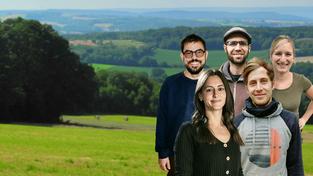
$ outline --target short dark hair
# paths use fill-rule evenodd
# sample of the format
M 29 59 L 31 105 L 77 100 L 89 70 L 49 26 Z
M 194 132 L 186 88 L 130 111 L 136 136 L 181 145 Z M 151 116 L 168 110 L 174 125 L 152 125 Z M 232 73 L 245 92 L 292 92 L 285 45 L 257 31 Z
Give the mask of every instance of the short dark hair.
M 255 57 L 248 61 L 244 69 L 243 74 L 244 82 L 247 86 L 248 81 L 248 77 L 251 72 L 261 67 L 265 68 L 267 70 L 267 74 L 272 82 L 273 82 L 274 78 L 274 72 L 272 66 L 266 62 L 262 59 Z
M 206 49 L 206 44 L 204 40 L 204 39 L 199 36 L 195 34 L 191 34 L 187 36 L 181 41 L 181 52 L 185 51 L 184 50 L 184 47 L 186 43 L 197 42 L 201 42 L 203 45 L 205 51 Z

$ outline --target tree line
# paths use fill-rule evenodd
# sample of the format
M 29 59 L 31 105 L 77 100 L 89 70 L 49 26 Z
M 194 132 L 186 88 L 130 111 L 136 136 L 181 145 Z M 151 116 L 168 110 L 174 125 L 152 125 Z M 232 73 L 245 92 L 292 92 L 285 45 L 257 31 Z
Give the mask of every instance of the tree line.
M 82 62 L 87 63 L 109 64 L 114 65 L 140 66 L 155 67 L 159 65 L 156 60 L 151 57 L 154 53 L 154 48 L 148 45 L 138 47 L 132 46 L 118 46 L 113 44 L 109 42 L 105 44 L 100 44 L 97 46 L 72 46 L 72 50 L 80 56 Z
M 144 115 L 155 115 L 157 104 L 160 84 L 156 79 L 163 79 L 165 73 L 160 70 L 156 70 L 154 74 L 155 80 L 144 73 L 130 73 L 106 71 L 100 71 L 97 75 L 92 67 L 81 62 L 79 56 L 71 51 L 68 41 L 59 35 L 50 25 L 42 24 L 34 20 L 27 20 L 20 18 L 15 19 L 10 19 L 0 22 L 0 46 L 1 44 L 0 56 L 0 121 L 54 122 L 59 122 L 61 114 L 107 113 L 131 114 Z
M 37 21 L 18 18 L 16 19 L 10 19 L 0 22 L 0 43 L 1 47 L 0 54 L 0 121 L 54 122 L 59 122 L 61 114 L 70 114 L 99 113 L 149 115 L 156 115 L 160 86 L 166 75 L 162 69 L 153 69 L 151 76 L 144 73 L 107 71 L 101 71 L 96 74 L 92 67 L 81 62 L 79 56 L 71 51 L 68 41 L 62 37 L 50 26 L 45 24 L 41 24 Z M 299 64 L 294 65 L 293 71 L 304 74 L 313 80 L 313 64 L 309 63 Z M 308 101 L 304 100 L 299 112 L 302 112 Z
M 153 57 L 156 48 L 176 50 L 180 50 L 180 40 L 190 33 L 197 33 L 205 39 L 207 43 L 207 48 L 210 50 L 223 50 L 223 34 L 230 27 L 176 27 L 174 28 L 170 28 L 152 29 L 143 31 L 127 32 L 114 32 L 96 33 L 81 35 L 67 35 L 65 37 L 71 40 L 75 39 L 100 41 L 103 40 L 133 40 L 145 43 L 144 46 L 139 47 L 127 46 L 129 47 L 115 45 L 111 43 L 102 44 L 98 46 L 85 46 L 73 47 L 73 51 L 79 54 L 82 62 L 89 63 L 95 63 L 121 65 L 154 67 L 171 67 L 165 63 L 159 64 Z M 274 28 L 252 27 L 246 27 L 253 37 L 252 42 L 252 50 L 268 50 L 270 47 L 271 41 L 280 34 L 290 35 L 295 40 L 296 48 L 296 56 L 308 56 L 313 55 L 313 27 L 305 27 Z
M 73 39 L 90 40 L 135 40 L 144 42 L 148 45 L 157 48 L 167 49 L 171 49 L 176 50 L 180 48 L 180 40 L 189 34 L 194 33 L 198 34 L 204 38 L 207 42 L 207 48 L 214 50 L 222 50 L 223 44 L 223 36 L 226 31 L 230 28 L 229 26 L 217 27 L 182 27 L 169 28 L 153 29 L 141 31 L 127 32 L 115 32 L 93 33 L 82 35 L 66 35 L 65 38 L 73 40 Z M 296 42 L 297 49 L 313 49 L 313 26 L 301 26 L 299 27 L 283 27 L 279 28 L 261 27 L 246 27 L 246 28 L 252 36 L 252 50 L 265 50 L 270 48 L 271 41 L 276 37 L 281 34 L 288 35 L 293 38 Z M 308 54 L 312 56 L 312 53 Z

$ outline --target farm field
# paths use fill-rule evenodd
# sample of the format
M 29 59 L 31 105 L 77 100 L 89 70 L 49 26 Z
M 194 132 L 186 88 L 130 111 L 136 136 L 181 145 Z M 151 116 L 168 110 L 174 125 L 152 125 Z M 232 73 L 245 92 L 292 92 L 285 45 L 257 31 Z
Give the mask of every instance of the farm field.
M 182 65 L 180 57 L 180 51 L 161 49 L 156 49 L 156 52 L 154 56 L 154 59 L 158 61 L 158 63 L 160 63 L 164 62 L 170 65 Z M 225 62 L 227 59 L 226 55 L 224 51 L 225 50 L 209 50 L 208 53 L 208 58 L 207 65 L 212 68 L 219 68 L 221 64 Z M 268 56 L 267 50 L 263 50 L 259 51 L 251 51 L 251 53 L 249 55 L 249 59 L 256 56 L 261 58 L 266 59 Z
M 184 70 L 179 54 L 181 53 L 179 51 L 162 49 L 156 49 L 156 54 L 154 55 L 154 59 L 155 59 L 160 63 L 166 63 L 169 65 L 174 65 L 179 67 L 166 68 L 163 68 L 167 75 L 171 75 L 179 72 Z M 92 64 L 92 66 L 95 70 L 97 72 L 101 70 L 109 70 L 122 71 L 129 72 L 133 71 L 138 72 L 144 72 L 148 74 L 151 74 L 152 69 L 155 68 L 161 68 L 159 67 L 147 67 L 125 66 L 113 65 L 103 64 Z M 226 60 L 226 56 L 223 50 L 212 50 L 214 51 L 209 51 L 209 54 L 207 64 L 210 68 L 219 68 L 221 64 L 225 62 Z M 251 53 L 249 58 L 250 60 L 252 56 L 257 56 L 263 58 L 267 58 L 267 53 L 266 49 L 261 51 L 255 51 Z
M 308 62 L 313 63 L 313 56 L 306 56 L 304 57 L 298 57 L 296 58 L 296 62 Z
M 150 75 L 152 71 L 153 68 L 160 68 L 158 67 L 145 67 L 127 66 L 112 65 L 104 64 L 91 64 L 92 66 L 95 70 L 95 72 L 98 72 L 102 70 L 106 70 L 110 71 L 110 70 L 114 71 L 129 72 L 142 72 L 146 73 Z M 165 72 L 167 75 L 171 75 L 182 71 L 185 69 L 182 67 L 175 67 L 171 68 L 162 68 Z
M 155 176 L 161 176 L 165 174 L 159 170 L 157 162 L 157 155 L 154 151 L 154 146 L 155 118 L 150 118 L 138 116 L 112 115 L 101 115 L 99 116 L 92 115 L 88 116 L 63 116 L 63 121 L 73 123 L 77 125 L 40 125 L 42 126 L 27 124 L 0 124 L 0 175 L 13 176 L 88 176 L 96 176 L 102 175 L 109 176 L 123 176 L 127 175 L 136 176 L 150 175 Z M 302 134 L 304 139 L 303 150 L 304 163 L 306 175 L 313 175 L 313 154 L 311 151 L 313 147 L 313 126 L 307 125 Z

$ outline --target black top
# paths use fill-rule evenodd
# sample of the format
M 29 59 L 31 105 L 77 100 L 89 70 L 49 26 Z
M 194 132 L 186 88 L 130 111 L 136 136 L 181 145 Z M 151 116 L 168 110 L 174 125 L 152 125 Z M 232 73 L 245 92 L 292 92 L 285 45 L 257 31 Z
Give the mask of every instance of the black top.
M 182 125 L 180 129 L 176 140 L 175 147 L 175 168 L 176 172 L 175 175 L 180 176 L 223 176 L 227 175 L 238 176 L 243 176 L 242 172 L 240 158 L 240 149 L 238 144 L 232 138 L 226 143 L 221 142 L 217 138 L 217 143 L 212 144 L 200 142 L 197 138 L 198 134 L 195 127 L 189 122 Z

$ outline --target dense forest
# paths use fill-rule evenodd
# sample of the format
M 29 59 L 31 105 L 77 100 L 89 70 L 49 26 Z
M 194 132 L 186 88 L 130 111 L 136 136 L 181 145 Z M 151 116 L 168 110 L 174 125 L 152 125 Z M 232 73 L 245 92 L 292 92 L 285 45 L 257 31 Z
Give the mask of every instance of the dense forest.
M 11 19 L 0 22 L 0 43 L 2 47 L 0 51 L 0 121 L 58 122 L 61 114 L 122 114 L 155 115 L 158 102 L 158 95 L 162 81 L 165 79 L 166 75 L 162 67 L 152 67 L 152 74 L 132 72 L 106 70 L 97 72 L 90 65 L 80 62 L 84 59 L 73 52 L 68 41 L 61 36 L 49 25 L 41 24 L 37 20 Z M 153 30 L 131 33 L 107 33 L 90 35 L 104 39 L 116 39 L 141 41 L 132 46 L 118 45 L 106 42 L 99 54 L 104 57 L 112 55 L 116 58 L 110 61 L 112 65 L 120 62 L 126 65 L 130 64 L 121 62 L 121 58 L 132 60 L 132 64 L 151 65 L 155 64 L 150 57 L 153 53 L 155 48 L 161 47 L 162 40 L 168 41 L 172 39 L 174 44 L 170 48 L 167 44 L 162 47 L 170 49 L 178 46 L 174 38 L 193 32 L 194 28 L 179 27 L 172 29 Z M 313 82 L 313 63 L 298 63 L 292 68 L 296 72 L 304 74 Z M 302 37 L 301 41 L 305 41 L 308 48 L 312 47 L 307 36 L 312 30 L 301 28 L 298 38 Z M 283 28 L 277 29 L 272 30 L 286 30 L 287 34 L 297 35 L 293 28 L 288 30 Z M 300 112 L 301 114 L 309 102 L 303 99 Z M 215 35 L 222 35 L 223 28 L 217 28 Z M 204 28 L 201 28 L 196 32 L 205 37 Z M 249 29 L 255 36 L 255 29 Z M 168 31 L 166 38 L 162 35 Z

